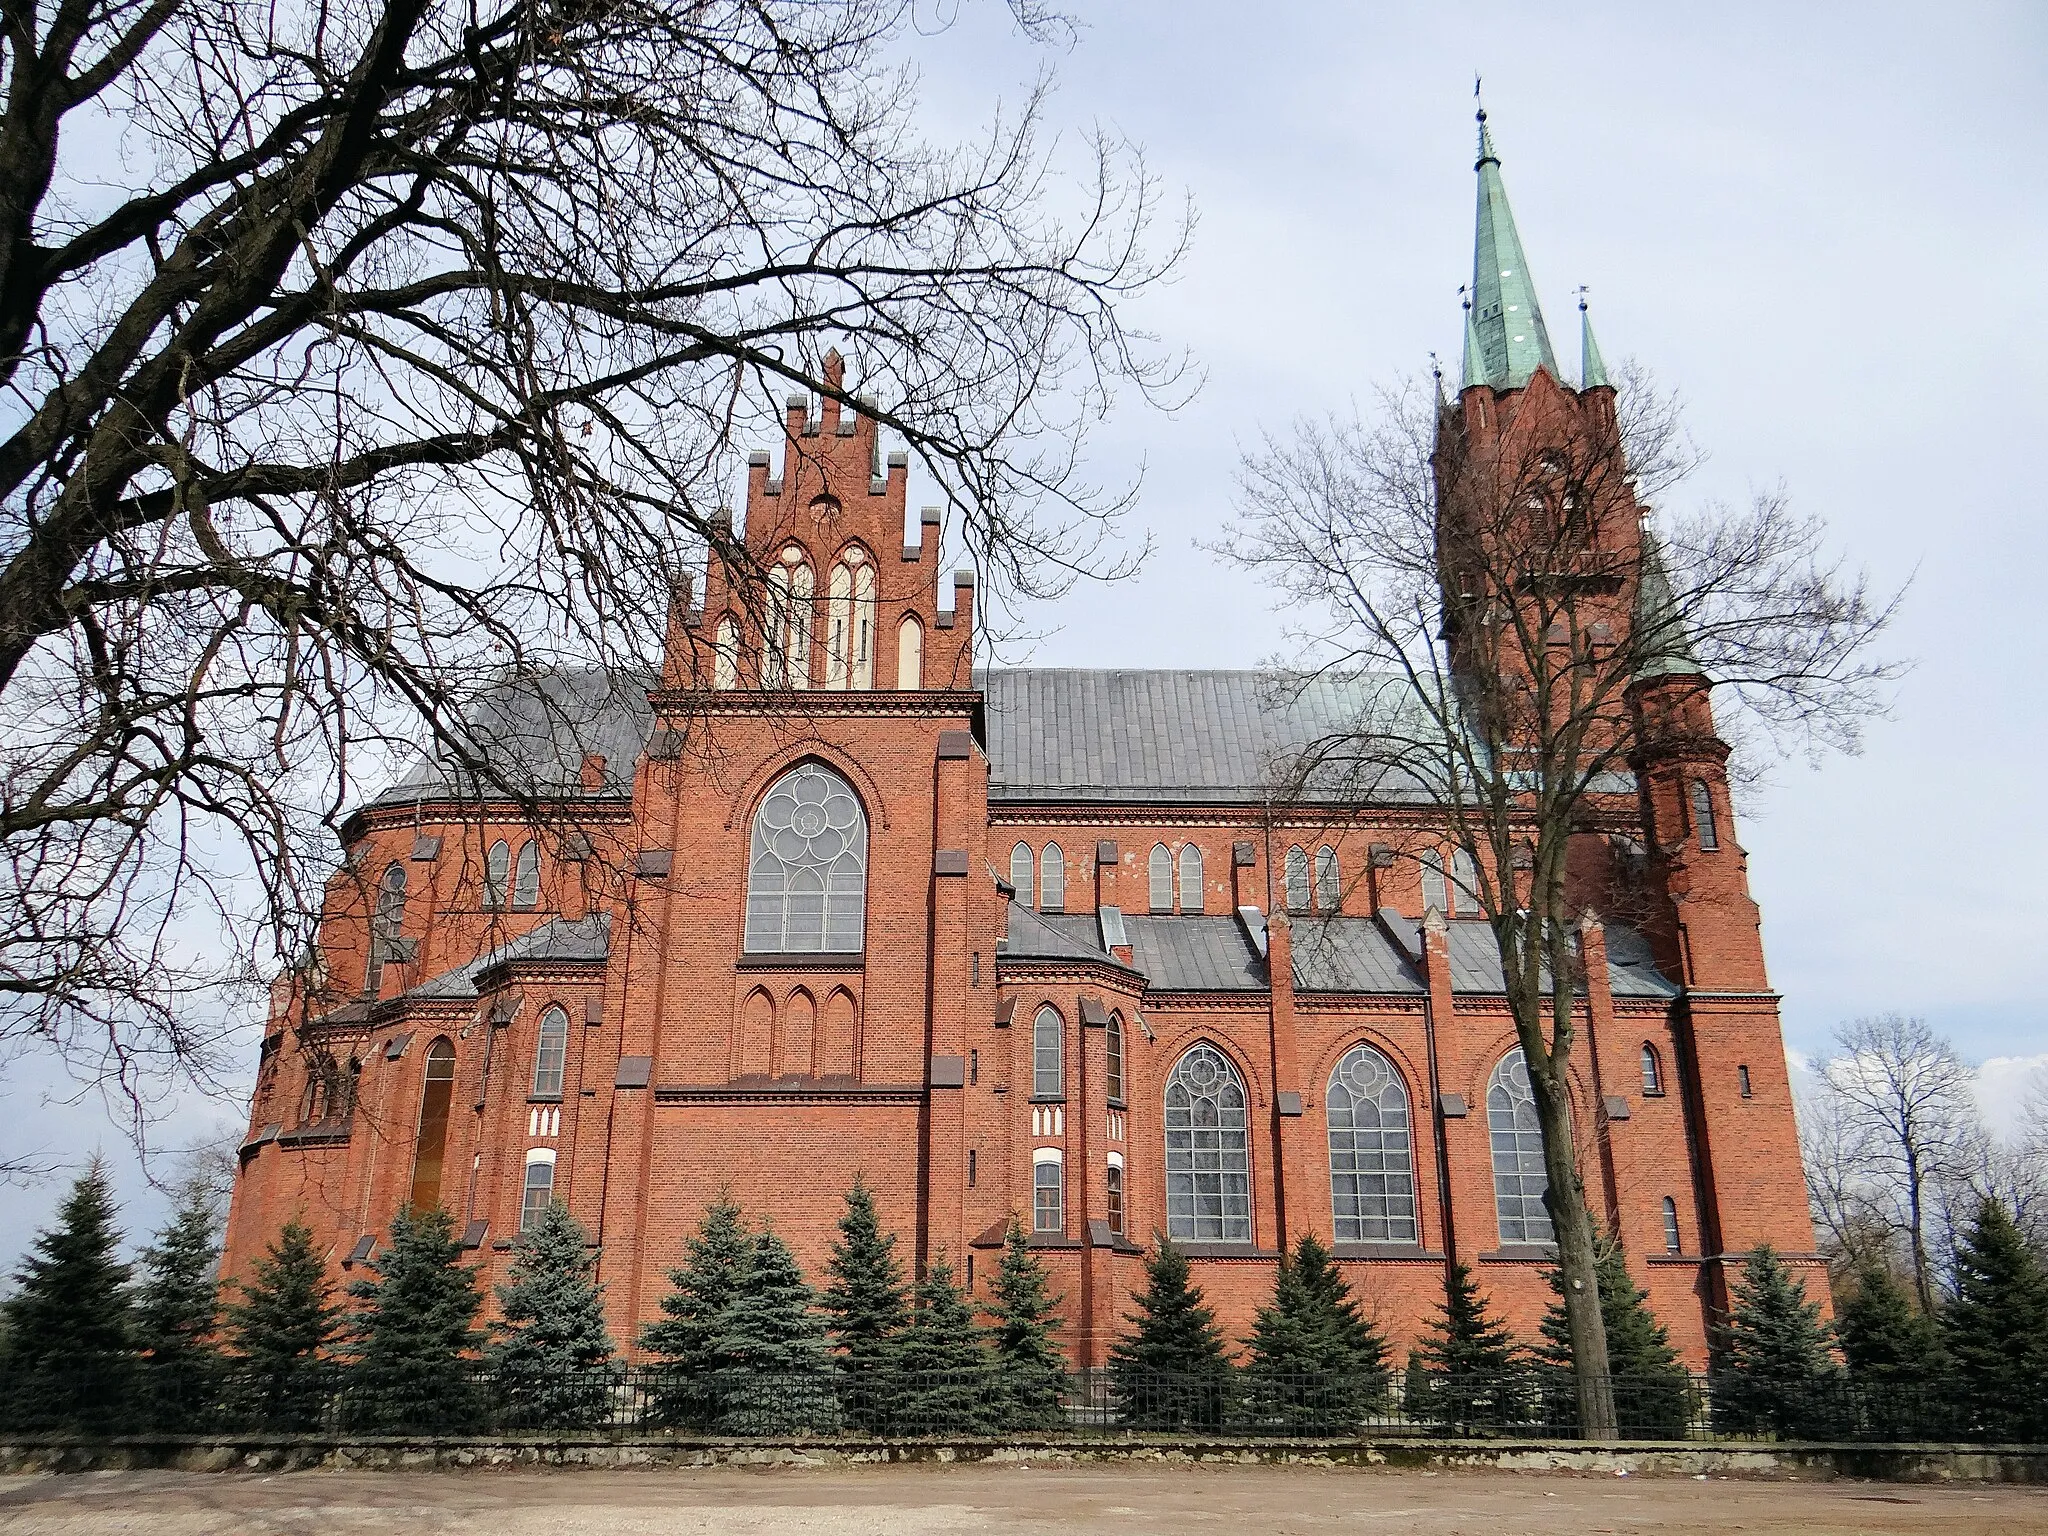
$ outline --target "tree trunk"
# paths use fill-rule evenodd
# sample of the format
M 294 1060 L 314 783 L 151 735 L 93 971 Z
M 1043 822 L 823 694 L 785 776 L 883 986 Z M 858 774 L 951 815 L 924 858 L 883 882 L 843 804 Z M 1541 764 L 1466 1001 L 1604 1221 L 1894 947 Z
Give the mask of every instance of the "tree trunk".
M 1582 1437 L 1591 1440 L 1617 1439 L 1619 1430 L 1597 1279 L 1594 1228 L 1577 1164 L 1563 1064 L 1538 1061 L 1537 1053 L 1529 1048 L 1525 1032 L 1524 1053 L 1543 1140 L 1547 1181 L 1546 1200 L 1554 1231 L 1570 1336 L 1578 1413 Z

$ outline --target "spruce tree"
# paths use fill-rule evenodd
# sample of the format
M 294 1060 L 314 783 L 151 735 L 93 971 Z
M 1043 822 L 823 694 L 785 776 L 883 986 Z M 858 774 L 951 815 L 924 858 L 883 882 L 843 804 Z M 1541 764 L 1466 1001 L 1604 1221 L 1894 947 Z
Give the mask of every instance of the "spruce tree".
M 1647 1295 L 1633 1282 L 1620 1247 L 1605 1233 L 1596 1238 L 1596 1274 L 1619 1425 L 1624 1435 L 1655 1438 L 1682 1438 L 1689 1425 L 1692 1398 L 1691 1381 L 1665 1329 L 1650 1308 Z M 1552 1267 L 1545 1277 L 1555 1297 L 1540 1325 L 1539 1360 L 1563 1373 L 1570 1373 L 1573 1361 L 1561 1270 Z M 1545 1422 L 1560 1428 L 1577 1428 L 1577 1395 L 1569 1379 L 1551 1379 Z
M 1867 1427 L 1886 1438 L 1928 1438 L 1941 1420 L 1948 1365 L 1938 1324 L 1918 1307 L 1887 1266 L 1880 1262 L 1864 1262 L 1852 1272 L 1846 1294 L 1837 1304 L 1836 1332 Z
M 1493 1316 L 1486 1298 L 1480 1295 L 1469 1268 L 1460 1261 L 1446 1271 L 1444 1300 L 1431 1332 L 1417 1350 L 1430 1379 L 1424 1416 L 1445 1428 L 1482 1428 L 1525 1422 L 1530 1411 L 1528 1374 L 1521 1347 L 1503 1321 Z
M 1401 1405 L 1403 1416 L 1411 1422 L 1431 1422 L 1435 1416 L 1431 1400 L 1433 1379 L 1418 1346 L 1410 1346 L 1403 1373 Z
M 1274 1301 L 1258 1311 L 1252 1336 L 1246 1341 L 1255 1412 L 1264 1419 L 1301 1433 L 1328 1434 L 1353 1430 L 1364 1416 L 1386 1404 L 1388 1378 L 1385 1341 L 1360 1312 L 1331 1255 L 1312 1233 L 1303 1233 L 1291 1257 L 1284 1257 L 1276 1273 Z
M 670 1368 L 654 1381 L 649 1412 L 655 1424 L 706 1426 L 715 1415 L 715 1405 L 702 1379 L 710 1364 L 710 1344 L 723 1312 L 733 1297 L 752 1242 L 738 1206 L 724 1193 L 707 1207 L 696 1235 L 686 1241 L 684 1263 L 668 1273 L 671 1288 L 658 1303 L 664 1317 L 642 1329 L 642 1346 Z
M 2 1410 L 13 1425 L 23 1428 L 73 1428 L 88 1432 L 111 1432 L 125 1427 L 132 1407 L 133 1325 L 128 1266 L 115 1258 L 120 1236 L 115 1224 L 110 1184 L 102 1166 L 96 1159 L 60 1204 L 55 1225 L 38 1234 L 16 1274 L 16 1289 L 4 1304 L 7 1342 L 5 1369 L 8 1385 Z
M 892 1348 L 895 1382 L 893 1431 L 904 1434 L 992 1434 L 1002 1425 L 1002 1388 L 990 1354 L 987 1330 L 976 1321 L 954 1281 L 952 1269 L 942 1255 L 935 1256 L 914 1289 L 910 1320 Z
M 2048 1277 L 2001 1201 L 1984 1200 L 1955 1257 L 1956 1295 L 1943 1317 L 1944 1343 L 1953 1368 L 1958 1403 L 1971 1433 L 1993 1440 L 2029 1443 L 2048 1441 Z
M 1215 1429 L 1222 1423 L 1232 1369 L 1225 1352 L 1225 1343 L 1200 1288 L 1191 1283 L 1186 1256 L 1163 1235 L 1146 1261 L 1147 1288 L 1137 1299 L 1139 1310 L 1123 1319 L 1132 1329 L 1117 1340 L 1110 1353 L 1111 1396 L 1125 1427 L 1144 1429 Z
M 1054 1336 L 1060 1321 L 1057 1311 L 1061 1298 L 1052 1296 L 1044 1267 L 1032 1252 L 1021 1221 L 1013 1214 L 1005 1238 L 1002 1261 L 991 1285 L 993 1303 L 987 1310 L 993 1325 L 996 1368 L 1003 1395 L 1005 1429 L 1053 1429 L 1067 1423 L 1060 1401 L 1067 1385 L 1067 1361 Z
M 833 1430 L 838 1426 L 833 1363 L 822 1317 L 815 1309 L 816 1298 L 787 1245 L 773 1231 L 763 1230 L 749 1242 L 730 1298 L 715 1320 L 706 1357 L 705 1385 L 711 1402 L 713 1428 L 722 1433 L 775 1435 Z
M 896 1253 L 896 1236 L 882 1233 L 870 1190 L 858 1178 L 847 1196 L 827 1268 L 831 1279 L 818 1301 L 830 1334 L 843 1356 L 848 1420 L 853 1427 L 866 1430 L 882 1429 L 890 1419 L 892 1342 L 908 1321 L 908 1293 Z
M 1715 1427 L 1728 1433 L 1820 1438 L 1840 1427 L 1841 1375 L 1832 1353 L 1832 1329 L 1821 1319 L 1819 1302 L 1808 1300 L 1803 1282 L 1794 1278 L 1767 1244 L 1750 1253 L 1732 1299 L 1732 1311 L 1717 1340 L 1713 1396 Z
M 196 1181 L 185 1187 L 169 1220 L 142 1253 L 143 1276 L 135 1293 L 135 1343 L 147 1358 L 144 1401 L 157 1427 L 193 1428 L 210 1405 L 217 1385 L 213 1370 L 217 1357 L 211 1343 L 219 1312 L 218 1263 L 220 1258 L 212 1193 Z
M 367 1428 L 459 1433 L 480 1427 L 485 1405 L 474 1374 L 473 1359 L 483 1338 L 474 1325 L 482 1300 L 476 1268 L 461 1263 L 461 1249 L 448 1211 L 439 1206 L 419 1213 L 402 1210 L 391 1223 L 389 1248 L 369 1266 L 373 1274 L 348 1288 L 358 1307 L 349 1320 L 357 1363 L 349 1377 L 359 1422 Z
M 525 1428 L 586 1429 L 607 1422 L 612 1404 L 614 1347 L 606 1326 L 602 1286 L 593 1281 L 594 1258 L 587 1249 L 585 1228 L 556 1200 L 514 1238 L 508 1281 L 495 1288 L 502 1319 L 493 1324 L 485 1355 L 507 1424 Z
M 240 1285 L 240 1298 L 225 1307 L 230 1347 L 236 1357 L 238 1389 L 234 1406 L 246 1422 L 284 1433 L 318 1428 L 331 1376 L 324 1356 L 339 1328 L 340 1308 L 334 1301 L 325 1262 L 314 1246 L 311 1230 L 297 1219 L 286 1224 L 253 1265 L 253 1277 Z

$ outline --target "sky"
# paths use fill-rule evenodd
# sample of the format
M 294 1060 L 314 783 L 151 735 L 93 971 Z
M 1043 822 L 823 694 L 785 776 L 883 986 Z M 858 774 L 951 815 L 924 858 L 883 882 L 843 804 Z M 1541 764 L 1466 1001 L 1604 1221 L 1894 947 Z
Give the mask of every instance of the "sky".
M 932 138 L 966 138 L 1050 63 L 1059 77 L 1050 120 L 1070 137 L 1102 126 L 1141 146 L 1170 199 L 1190 198 L 1198 223 L 1176 280 L 1134 305 L 1131 320 L 1192 355 L 1205 377 L 1197 398 L 1171 414 L 1128 402 L 1090 444 L 1091 465 L 1109 482 L 1144 474 L 1130 532 L 1155 546 L 1142 574 L 1117 589 L 1083 588 L 1032 619 L 1040 638 L 1005 659 L 1049 665 L 1248 666 L 1278 651 L 1282 628 L 1268 593 L 1203 550 L 1229 517 L 1239 455 L 1299 417 L 1370 409 L 1374 389 L 1457 357 L 1474 222 L 1472 77 L 1479 72 L 1511 202 L 1562 363 L 1576 373 L 1573 290 L 1586 284 L 1609 367 L 1632 357 L 1680 392 L 1709 463 L 1679 497 L 1736 502 L 1780 484 L 1880 586 L 1910 585 L 1888 651 L 1915 663 L 1858 756 L 1782 764 L 1738 812 L 1792 1053 L 1822 1053 L 1837 1022 L 1887 1010 L 1924 1016 L 1982 1068 L 1986 1107 L 2008 1121 L 2031 1074 L 2048 1064 L 2048 1013 L 2039 984 L 2048 888 L 2022 877 L 2048 852 L 2048 800 L 2033 783 L 2048 749 L 2048 628 L 2033 621 L 2048 553 L 2048 511 L 2034 457 L 2048 415 L 2047 198 L 2039 146 L 2048 140 L 2048 9 L 2037 5 L 1226 5 L 1075 0 L 1072 45 L 1048 50 L 1018 36 L 1002 6 L 984 3 L 908 41 Z M 162 1209 L 98 1101 L 57 1104 L 34 1062 L 15 1062 L 0 1110 L 0 1155 L 33 1148 L 66 1163 L 105 1150 L 136 1230 Z M 0 1193 L 0 1264 L 10 1264 L 62 1190 L 56 1182 Z M 171 1147 L 241 1126 L 234 1098 L 186 1103 L 156 1134 Z

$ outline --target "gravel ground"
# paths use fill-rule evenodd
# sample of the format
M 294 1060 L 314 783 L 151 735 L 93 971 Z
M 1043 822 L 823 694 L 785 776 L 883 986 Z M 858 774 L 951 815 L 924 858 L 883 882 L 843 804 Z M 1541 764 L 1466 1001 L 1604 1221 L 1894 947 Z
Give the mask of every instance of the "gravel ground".
M 658 1532 L 665 1536 L 951 1536 L 955 1533 L 1280 1533 L 1375 1531 L 1486 1533 L 1800 1533 L 2048 1533 L 2048 1490 L 1999 1487 L 1767 1482 L 1261 1467 L 996 1467 L 978 1466 L 738 1471 L 251 1474 L 116 1473 L 0 1479 L 0 1531 L 153 1536 L 229 1533 L 444 1533 L 448 1536 L 614 1536 Z

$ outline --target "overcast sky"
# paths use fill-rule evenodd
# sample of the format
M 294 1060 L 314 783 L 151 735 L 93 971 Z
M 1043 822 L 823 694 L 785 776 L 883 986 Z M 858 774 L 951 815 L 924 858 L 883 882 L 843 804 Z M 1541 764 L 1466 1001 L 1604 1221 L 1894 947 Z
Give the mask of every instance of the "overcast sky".
M 1918 662 L 1860 757 L 1786 766 L 1739 811 L 1792 1049 L 1820 1050 L 1837 1020 L 1889 1009 L 1924 1015 L 1987 1070 L 1987 1096 L 2003 1107 L 2048 1043 L 2040 985 L 2048 898 L 2030 879 L 2048 850 L 2048 800 L 2034 783 L 2047 750 L 2048 628 L 2038 621 L 2048 539 L 2037 447 L 2048 421 L 2048 204 L 2039 163 L 2048 132 L 2048 8 L 2037 4 L 1516 7 L 1074 3 L 1083 27 L 1059 54 L 1054 120 L 1072 132 L 1100 123 L 1141 143 L 1169 190 L 1191 196 L 1200 223 L 1179 281 L 1139 306 L 1138 321 L 1194 353 L 1208 381 L 1177 415 L 1126 409 L 1093 446 L 1105 478 L 1146 471 L 1137 517 L 1157 547 L 1143 575 L 1119 591 L 1081 590 L 1042 618 L 1048 632 L 1023 659 L 1048 665 L 1251 666 L 1281 643 L 1265 593 L 1197 548 L 1229 516 L 1233 465 L 1262 428 L 1370 401 L 1373 386 L 1457 357 L 1473 220 L 1471 77 L 1481 71 L 1508 191 L 1562 362 L 1576 373 L 1572 289 L 1588 284 L 1606 359 L 1637 358 L 1685 396 L 1692 432 L 1713 457 L 1686 494 L 1732 500 L 1779 483 L 1882 583 L 1913 583 L 1892 647 Z M 1001 7 L 985 6 L 915 45 L 932 132 L 959 135 L 1021 92 L 1048 55 L 1015 36 Z M 0 1149 L 33 1145 L 72 1157 L 122 1142 L 94 1104 L 53 1108 L 18 1071 Z M 0 1263 L 9 1263 L 58 1191 L 0 1194 Z M 165 1135 L 174 1141 L 242 1113 L 196 1103 Z M 123 1172 L 134 1226 L 157 1215 L 135 1174 Z

